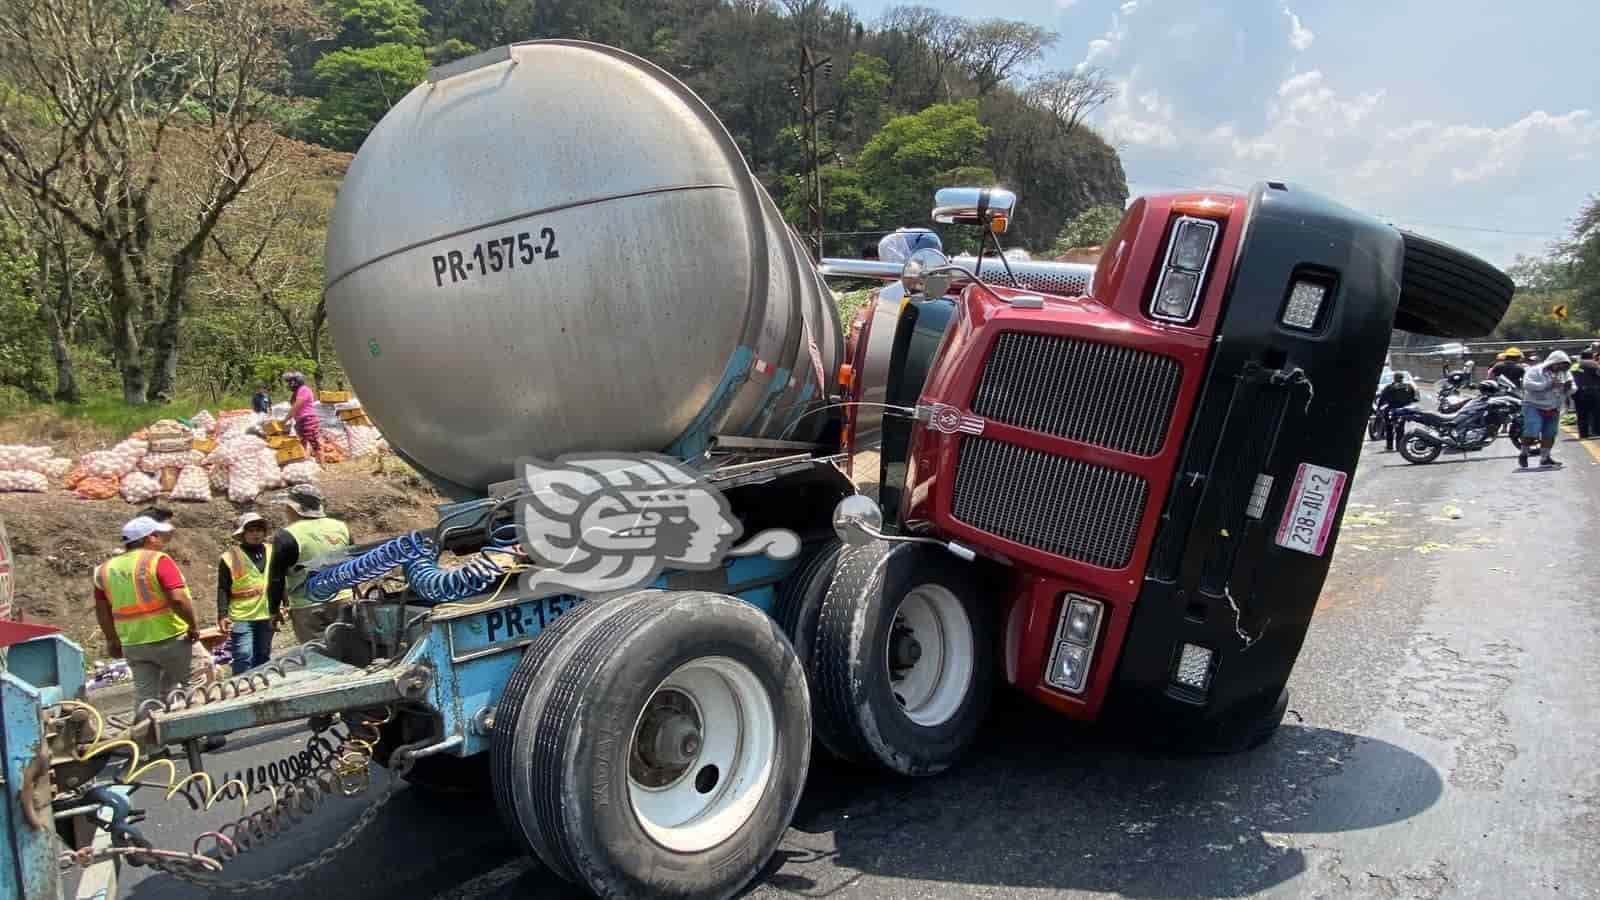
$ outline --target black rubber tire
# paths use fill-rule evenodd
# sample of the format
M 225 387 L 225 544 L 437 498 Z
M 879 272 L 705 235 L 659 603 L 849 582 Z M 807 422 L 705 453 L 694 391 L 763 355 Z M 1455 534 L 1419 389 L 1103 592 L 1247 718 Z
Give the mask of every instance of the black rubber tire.
M 815 728 L 827 745 L 842 759 L 871 764 L 906 776 L 928 776 L 944 771 L 959 761 L 974 743 L 990 708 L 994 689 L 997 651 L 993 611 L 984 602 L 973 567 L 927 545 L 878 542 L 844 550 L 821 610 L 808 671 L 814 695 Z M 959 601 L 973 630 L 972 674 L 967 695 L 949 719 L 933 727 L 916 724 L 896 701 L 887 669 L 887 637 L 902 599 L 922 584 L 937 584 L 949 590 Z
M 1394 324 L 1398 329 L 1430 336 L 1461 339 L 1483 337 L 1493 331 L 1507 311 L 1516 288 L 1508 275 L 1488 262 L 1459 249 L 1412 232 L 1401 230 L 1404 246 L 1404 262 L 1401 278 L 1401 293 Z
M 838 538 L 831 538 L 820 544 L 790 576 L 781 583 L 773 615 L 794 647 L 796 654 L 803 664 L 807 663 L 821 605 L 834 574 L 843 543 Z
M 1408 463 L 1421 465 L 1433 462 L 1441 455 L 1443 447 L 1436 443 L 1424 443 L 1414 435 L 1407 434 L 1396 449 Z M 1413 447 L 1414 439 L 1417 446 Z
M 811 748 L 810 701 L 803 673 L 790 643 L 767 615 L 737 598 L 706 592 L 646 591 L 610 601 L 613 613 L 594 627 L 568 634 L 540 677 L 548 689 L 527 691 L 517 715 L 514 806 L 519 820 L 535 822 L 546 844 L 534 848 L 546 865 L 603 898 L 731 897 L 751 882 L 768 863 L 791 822 L 806 783 Z M 753 813 L 730 838 L 703 852 L 673 852 L 656 843 L 642 827 L 630 801 L 628 773 L 633 731 L 646 702 L 665 678 L 686 662 L 711 656 L 728 657 L 745 665 L 763 685 L 776 720 L 773 774 Z
M 548 842 L 537 821 L 528 820 L 519 813 L 517 802 L 521 772 L 526 768 L 529 758 L 519 743 L 518 733 L 524 707 L 541 705 L 544 697 L 555 684 L 557 672 L 586 635 L 628 606 L 625 602 L 634 594 L 616 598 L 585 601 L 560 616 L 540 633 L 528 647 L 502 692 L 496 706 L 491 732 L 491 780 L 497 807 L 503 822 L 516 834 L 521 835 L 529 851 L 537 858 L 545 860 L 549 857 Z M 576 880 L 573 873 L 552 868 L 556 874 L 569 881 Z
M 823 602 L 833 579 L 840 556 L 844 549 L 843 542 L 834 537 L 820 547 L 784 582 L 774 612 L 774 617 L 792 644 L 804 670 L 809 673 L 813 646 Z M 853 761 L 839 748 L 840 740 L 828 731 L 826 722 L 813 720 L 814 753 L 819 750 L 828 756 L 844 762 Z M 817 702 L 814 695 L 812 702 L 814 709 Z
M 1374 415 L 1369 417 L 1368 430 L 1368 440 L 1376 441 L 1383 438 L 1382 430 L 1383 426 L 1381 419 L 1378 416 Z

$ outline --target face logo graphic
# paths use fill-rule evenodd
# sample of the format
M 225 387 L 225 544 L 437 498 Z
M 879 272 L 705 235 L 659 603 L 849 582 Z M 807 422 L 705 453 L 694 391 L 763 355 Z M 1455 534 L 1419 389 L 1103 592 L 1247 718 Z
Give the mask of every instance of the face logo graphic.
M 726 557 L 763 553 L 775 559 L 790 559 L 800 551 L 798 536 L 786 530 L 766 530 L 741 547 L 733 546 L 743 532 L 725 497 L 677 459 L 653 454 L 568 455 L 552 463 L 526 459 L 518 464 L 528 494 L 519 501 L 518 521 L 523 551 L 534 561 L 534 568 L 524 575 L 524 588 L 530 592 L 570 593 L 591 598 L 611 596 L 648 586 L 666 569 L 702 571 L 719 568 Z

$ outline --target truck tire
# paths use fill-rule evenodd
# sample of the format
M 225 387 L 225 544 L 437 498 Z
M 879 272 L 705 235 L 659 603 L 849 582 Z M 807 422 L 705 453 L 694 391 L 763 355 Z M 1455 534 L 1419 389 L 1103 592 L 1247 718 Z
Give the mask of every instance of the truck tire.
M 550 853 L 544 847 L 547 841 L 536 820 L 524 819 L 518 806 L 520 772 L 528 759 L 519 747 L 517 732 L 524 706 L 542 704 L 544 697 L 556 682 L 556 674 L 584 637 L 628 606 L 625 602 L 632 594 L 617 598 L 586 601 L 562 614 L 539 634 L 528 647 L 497 701 L 491 731 L 491 780 L 498 809 L 502 819 L 513 832 L 521 835 L 533 854 L 543 861 Z M 557 870 L 556 874 L 573 881 L 572 873 Z
M 823 603 L 833 579 L 844 544 L 836 538 L 831 538 L 820 547 L 784 582 L 773 615 L 790 640 L 804 670 L 809 672 L 812 648 Z M 816 748 L 839 761 L 857 761 L 848 755 L 847 742 L 829 730 L 827 722 L 813 718 L 813 729 Z M 813 708 L 818 702 L 813 698 Z
M 811 744 L 810 705 L 803 673 L 789 641 L 762 611 L 733 597 L 706 592 L 644 591 L 608 602 L 610 615 L 599 614 L 561 638 L 516 712 L 512 787 L 515 816 L 543 839 L 530 845 L 549 868 L 603 898 L 730 897 L 746 886 L 770 860 L 795 813 L 807 776 Z
M 841 757 L 911 776 L 936 775 L 957 762 L 973 744 L 990 707 L 995 675 L 996 653 L 992 610 L 986 608 L 972 567 L 926 545 L 880 542 L 845 549 L 820 612 L 808 670 L 813 688 L 817 731 Z
M 1404 262 L 1401 277 L 1401 293 L 1394 324 L 1397 329 L 1433 336 L 1462 339 L 1482 337 L 1493 331 L 1509 307 L 1515 287 L 1508 275 L 1488 262 L 1454 247 L 1401 229 L 1404 246 Z

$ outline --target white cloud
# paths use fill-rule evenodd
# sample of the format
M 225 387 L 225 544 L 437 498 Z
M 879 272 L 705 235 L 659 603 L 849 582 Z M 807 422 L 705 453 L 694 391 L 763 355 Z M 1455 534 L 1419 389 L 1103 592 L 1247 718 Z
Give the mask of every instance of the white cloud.
M 1132 15 L 1138 10 L 1140 0 L 1128 0 L 1120 5 L 1118 12 L 1113 13 L 1110 29 L 1102 36 L 1089 41 L 1085 57 L 1076 67 L 1081 70 L 1089 66 L 1117 56 L 1120 46 L 1127 36 L 1127 26 L 1124 18 Z
M 1317 70 L 1307 72 L 1294 75 L 1282 82 L 1278 89 L 1278 96 L 1283 97 L 1319 84 L 1323 77 L 1321 72 Z
M 1502 128 L 1468 125 L 1435 126 L 1432 122 L 1421 121 L 1386 133 L 1380 146 L 1395 154 L 1397 166 L 1409 173 L 1448 171 L 1453 184 L 1460 185 L 1515 175 L 1527 164 L 1535 163 L 1552 150 L 1567 157 L 1588 152 L 1584 148 L 1600 147 L 1600 122 L 1590 110 L 1580 109 L 1556 116 L 1539 109 Z
M 1291 26 L 1290 43 L 1296 51 L 1303 51 L 1309 48 L 1315 39 L 1315 34 L 1308 28 L 1304 27 L 1298 16 L 1286 6 L 1283 9 L 1284 14 L 1289 17 Z
M 1070 8 L 1076 4 L 1079 0 L 1055 0 L 1057 8 L 1061 10 L 1065 10 Z
M 1154 90 L 1138 91 L 1134 85 L 1140 74 L 1136 66 L 1127 79 L 1116 82 L 1117 92 L 1109 107 L 1103 127 L 1107 137 L 1113 144 L 1122 143 L 1147 147 L 1171 147 L 1177 144 L 1178 136 L 1174 126 L 1176 115 L 1175 105 Z

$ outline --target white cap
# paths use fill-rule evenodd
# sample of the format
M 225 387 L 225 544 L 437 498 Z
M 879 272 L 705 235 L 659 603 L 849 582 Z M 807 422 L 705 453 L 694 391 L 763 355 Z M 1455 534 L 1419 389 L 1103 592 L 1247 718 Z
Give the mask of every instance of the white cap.
M 163 533 L 172 532 L 175 528 L 168 522 L 159 522 L 152 518 L 145 516 L 140 516 L 131 520 L 124 525 L 121 532 L 123 544 L 129 544 L 141 541 L 153 533 Z

